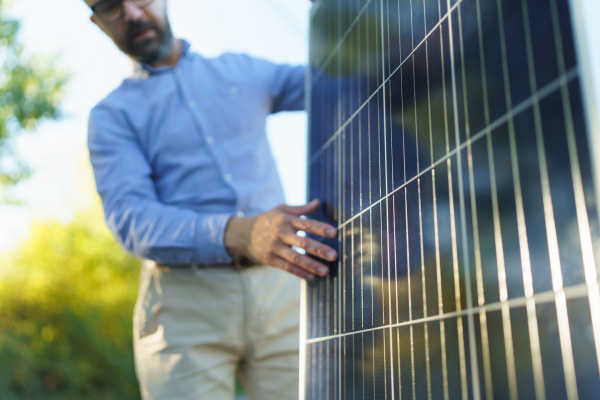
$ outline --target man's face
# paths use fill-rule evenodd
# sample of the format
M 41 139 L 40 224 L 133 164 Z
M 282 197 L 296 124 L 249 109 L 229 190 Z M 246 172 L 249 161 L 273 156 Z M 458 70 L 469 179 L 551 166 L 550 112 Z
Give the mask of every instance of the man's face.
M 85 0 L 90 7 L 102 2 L 116 1 L 116 7 L 122 4 L 123 14 L 121 18 L 113 22 L 108 22 L 102 19 L 99 15 L 93 14 L 91 20 L 112 39 L 119 49 L 136 60 L 149 64 L 154 64 L 169 55 L 173 47 L 174 40 L 166 12 L 166 0 L 154 0 L 149 4 L 143 7 L 139 7 L 133 1 L 113 0 Z

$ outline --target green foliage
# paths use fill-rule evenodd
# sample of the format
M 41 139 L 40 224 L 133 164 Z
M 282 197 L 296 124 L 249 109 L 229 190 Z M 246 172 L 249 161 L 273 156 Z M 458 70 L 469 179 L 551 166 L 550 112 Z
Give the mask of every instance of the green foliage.
M 99 211 L 90 211 L 77 216 L 72 223 L 65 225 L 58 222 L 48 222 L 32 226 L 29 239 L 15 251 L 0 260 L 0 399 L 138 399 L 139 395 L 133 362 L 132 339 L 132 315 L 137 289 L 139 262 L 119 248 L 104 225 Z
M 25 131 L 33 131 L 41 120 L 60 118 L 59 106 L 69 75 L 66 71 L 57 66 L 56 57 L 36 55 L 32 56 L 25 56 L 23 49 L 23 45 L 19 43 L 18 36 L 20 25 L 19 21 L 11 18 L 8 14 L 8 1 L 0 0 L 0 162 L 0 196 L 4 187 L 15 184 L 28 176 L 29 172 L 27 168 L 15 155 L 10 146 L 10 139 Z

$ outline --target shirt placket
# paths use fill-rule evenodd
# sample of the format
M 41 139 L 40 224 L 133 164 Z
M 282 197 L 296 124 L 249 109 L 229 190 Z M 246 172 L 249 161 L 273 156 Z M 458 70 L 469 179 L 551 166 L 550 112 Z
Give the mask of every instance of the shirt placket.
M 200 110 L 201 101 L 190 96 L 186 87 L 183 83 L 186 81 L 182 75 L 183 66 L 178 66 L 174 71 L 174 76 L 178 91 L 181 97 L 182 104 L 188 109 L 197 128 L 198 134 L 202 136 L 207 146 L 207 150 L 212 160 L 216 165 L 224 185 L 228 187 L 233 193 L 236 207 L 232 212 L 236 216 L 241 217 L 245 216 L 243 205 L 243 197 L 235 184 L 235 180 L 234 171 L 226 164 L 226 157 L 219 149 L 219 144 L 216 139 L 217 132 L 209 133 L 205 127 L 207 125 L 204 121 L 205 116 L 203 114 L 210 114 L 209 110 Z

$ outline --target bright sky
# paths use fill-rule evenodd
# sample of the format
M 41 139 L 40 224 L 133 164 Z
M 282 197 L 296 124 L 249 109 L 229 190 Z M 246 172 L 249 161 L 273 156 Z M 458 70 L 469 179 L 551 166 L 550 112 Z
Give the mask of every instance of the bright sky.
M 19 151 L 37 171 L 32 179 L 19 186 L 15 192 L 28 202 L 26 206 L 0 206 L 0 251 L 8 249 L 27 236 L 27 226 L 35 219 L 58 218 L 67 222 L 76 210 L 87 207 L 95 194 L 86 148 L 87 118 L 89 110 L 125 77 L 131 69 L 131 63 L 89 19 L 90 11 L 82 0 L 17 0 L 11 12 L 23 22 L 19 40 L 26 46 L 26 52 L 60 53 L 60 63 L 73 73 L 63 108 L 65 117 L 61 121 L 41 124 L 36 134 L 23 137 L 18 144 Z M 307 63 L 308 24 L 310 0 L 169 0 L 169 14 L 174 34 L 190 41 L 194 50 L 209 56 L 228 51 L 242 52 L 280 62 L 293 63 Z M 306 199 L 306 113 L 284 113 L 271 117 L 268 122 L 267 130 L 283 182 L 288 204 L 300 204 Z

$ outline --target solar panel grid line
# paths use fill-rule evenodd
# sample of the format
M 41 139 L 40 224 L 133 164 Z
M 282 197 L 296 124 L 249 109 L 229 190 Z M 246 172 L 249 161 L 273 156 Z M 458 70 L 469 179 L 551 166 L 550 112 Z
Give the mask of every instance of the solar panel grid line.
M 365 318 L 364 314 L 365 306 L 364 298 L 365 294 L 364 295 L 365 284 L 364 279 L 365 275 L 364 270 L 364 255 L 363 251 L 364 247 L 363 236 L 363 221 L 359 225 L 360 249 L 360 268 L 361 278 L 360 287 L 361 309 L 361 329 L 365 328 L 364 327 L 364 322 Z M 363 214 L 363 218 L 364 216 L 367 214 Z
M 371 376 L 375 376 L 375 357 L 372 357 L 371 360 L 371 372 L 373 375 Z M 372 349 L 375 348 L 375 336 L 371 335 L 371 347 Z M 375 385 L 373 385 L 373 398 L 377 398 L 375 396 Z M 363 398 L 365 398 L 364 395 Z
M 385 188 L 385 194 L 389 193 L 388 184 L 389 180 L 387 175 L 388 171 L 387 130 L 387 124 L 385 102 L 387 92 L 384 82 L 382 87 L 384 103 L 383 106 L 383 122 L 384 154 Z M 391 277 L 391 267 L 389 246 L 384 246 L 382 241 L 380 249 L 386 249 L 387 253 L 387 276 Z M 386 238 L 390 237 L 389 224 L 389 207 L 385 206 L 385 214 Z M 394 364 L 390 362 L 389 366 L 390 372 L 390 385 L 394 388 L 394 379 L 395 375 L 394 368 Z M 381 68 L 382 78 L 385 78 L 385 66 L 386 62 L 384 52 L 381 53 Z M 384 348 L 384 370 L 387 369 L 386 357 L 387 349 L 385 331 L 384 332 L 383 338 Z M 391 323 L 391 296 L 388 290 L 388 318 Z M 385 35 L 384 24 L 381 24 L 380 33 L 381 31 L 381 45 L 385 44 Z M 387 399 L 387 370 L 384 375 L 385 379 L 384 386 L 384 394 Z M 390 346 L 393 341 L 393 333 L 391 328 L 388 330 Z M 384 15 L 383 2 L 380 2 L 380 15 L 382 20 Z M 384 222 L 383 217 L 383 202 L 380 209 L 380 221 Z M 396 399 L 393 389 L 390 393 L 392 400 Z M 380 173 L 379 177 L 380 187 L 380 196 L 382 187 L 381 182 L 382 177 Z M 391 345 L 390 348 L 390 359 L 393 359 L 393 351 Z M 383 230 L 383 223 L 380 225 Z M 383 235 L 379 236 L 383 239 Z M 385 309 L 383 313 L 385 316 Z M 383 279 L 383 271 L 382 276 Z
M 467 146 L 468 152 L 468 158 L 469 180 L 471 199 L 470 197 L 471 207 L 471 212 L 473 216 L 472 220 L 474 255 L 477 291 L 477 304 L 481 307 L 485 302 L 482 268 L 481 253 L 479 242 L 479 230 L 477 216 L 477 210 L 475 194 L 473 167 L 473 161 L 469 141 Z M 491 364 L 489 360 L 489 346 L 487 338 L 487 327 L 485 313 L 480 316 L 480 321 L 482 340 L 482 347 L 484 367 L 485 380 L 488 396 L 491 394 Z M 464 68 L 463 70 L 463 83 L 464 81 Z M 462 56 L 462 47 L 461 49 L 461 58 Z
M 394 369 L 392 361 L 389 364 L 389 375 L 388 372 L 388 366 L 387 357 L 385 357 L 386 349 L 387 349 L 386 338 L 385 332 L 382 334 L 384 349 L 383 367 L 384 371 L 384 397 L 387 398 L 389 393 L 392 400 L 396 399 L 395 398 L 395 394 L 393 389 L 394 385 Z M 393 334 L 391 328 L 389 330 L 390 356 L 390 360 L 393 357 L 392 346 L 391 346 Z M 374 335 L 378 332 L 375 330 Z M 389 377 L 389 384 L 388 381 L 388 375 Z M 373 389 L 376 390 L 376 387 Z
M 487 314 L 485 310 L 481 310 L 479 313 L 479 322 L 480 326 L 485 327 L 485 331 L 483 328 L 481 331 L 481 339 L 482 345 L 481 347 L 483 363 L 484 381 L 485 392 L 486 398 L 493 398 L 492 366 L 489 347 L 490 346 L 487 328 Z
M 467 308 L 472 309 L 470 292 L 470 270 L 465 227 L 466 225 L 464 192 L 459 189 L 464 187 L 462 165 L 462 152 L 457 151 L 458 184 L 460 229 L 464 267 L 464 275 L 466 279 L 466 294 Z M 453 197 L 454 190 L 452 180 L 451 169 L 449 164 L 448 175 L 450 194 L 452 245 L 456 307 L 460 311 L 462 306 L 461 298 L 460 277 L 459 279 L 460 270 L 458 258 L 456 219 Z M 461 389 L 463 400 L 468 399 L 466 355 L 463 320 L 460 316 L 457 320 Z M 460 135 L 457 87 L 457 77 L 454 44 L 454 40 L 450 40 L 450 53 L 452 84 L 452 93 L 454 105 L 454 126 L 456 143 L 461 143 Z M 477 400 L 479 397 L 477 360 L 475 356 L 473 336 L 473 316 L 469 313 L 467 320 L 469 335 L 469 343 L 471 370 L 473 377 L 473 395 Z M 450 37 L 454 38 L 453 18 L 448 18 Z M 456 11 L 460 18 L 460 3 L 458 1 Z M 446 0 L 450 9 L 450 0 Z
M 411 274 L 410 246 L 409 239 L 409 228 L 408 209 L 407 190 L 405 187 L 402 191 L 404 203 L 404 218 L 405 226 L 403 227 L 405 232 L 405 236 L 403 239 L 406 243 L 406 254 L 407 282 L 407 290 L 409 294 L 408 299 L 408 320 L 411 321 L 413 320 L 412 314 L 413 306 L 411 293 L 412 295 Z
M 405 229 L 406 251 L 407 283 L 409 296 L 408 297 L 408 321 L 412 322 L 413 319 L 412 314 L 413 305 L 412 304 L 412 295 L 411 275 L 410 268 L 411 264 L 410 260 L 410 256 L 408 212 L 407 190 L 403 189 L 404 205 L 404 213 Z M 416 400 L 416 392 L 414 389 L 416 385 L 415 368 L 414 340 L 413 325 L 409 323 L 410 349 L 410 368 L 412 389 L 412 396 L 413 400 Z M 411 20 L 412 18 L 412 11 L 411 13 Z
M 541 150 L 545 147 L 541 145 L 543 138 L 541 130 L 541 124 L 539 104 L 536 100 L 537 92 L 534 61 L 532 47 L 531 33 L 529 23 L 527 0 L 521 2 L 523 13 L 523 18 L 529 78 L 533 100 L 533 106 L 535 118 L 535 125 L 536 137 L 538 144 L 538 160 L 543 183 L 547 178 L 547 167 L 544 152 Z M 527 310 L 530 342 L 532 355 L 532 360 L 534 367 L 534 374 L 536 397 L 540 399 L 545 397 L 545 391 L 543 385 L 543 367 L 540 349 L 538 327 L 536 316 L 536 309 L 535 302 L 530 298 L 527 303 Z M 534 292 L 531 265 L 527 264 L 527 268 L 523 269 L 525 296 L 531 298 Z
M 490 174 L 494 221 L 494 230 L 497 260 L 498 276 L 500 297 L 503 304 L 506 300 L 502 294 L 507 292 L 506 283 L 506 277 L 502 239 L 498 201 L 497 187 L 495 180 L 495 165 L 493 155 L 493 148 L 491 139 L 491 135 L 487 135 L 487 140 L 490 168 Z M 510 332 L 510 326 L 506 327 L 508 322 L 505 318 L 505 312 L 503 312 L 504 324 L 503 323 L 504 332 Z M 493 391 L 492 383 L 490 381 L 487 385 L 487 391 Z M 486 371 L 487 374 L 491 375 L 491 369 Z M 485 359 L 483 361 L 489 363 L 489 361 Z M 487 316 L 486 318 L 484 322 L 487 322 Z M 492 396 L 492 394 L 488 394 L 488 396 Z M 486 358 L 488 355 L 486 352 Z M 510 352 L 508 356 L 510 358 Z
M 343 370 L 341 365 L 346 365 L 347 367 L 346 360 L 346 355 L 347 347 L 345 346 L 346 342 L 346 337 L 342 337 L 344 338 L 340 338 L 341 350 L 341 352 L 340 350 L 342 362 L 340 364 L 340 376 L 339 383 L 340 397 L 344 399 L 348 398 L 346 391 L 347 386 L 342 384 L 343 383 L 344 373 L 347 373 L 348 369 Z
M 465 67 L 463 31 L 463 26 L 461 18 L 461 4 L 457 9 L 458 15 L 458 22 L 461 66 L 462 84 L 464 107 L 465 129 L 467 141 L 467 152 L 468 174 L 471 197 L 470 201 L 471 207 L 473 230 L 472 234 L 475 250 L 475 269 L 477 284 L 478 305 L 484 298 L 484 294 L 479 243 L 479 231 L 477 221 L 477 211 L 475 195 L 472 151 L 470 139 L 469 108 L 467 102 L 467 83 Z M 470 315 L 468 321 L 469 337 L 471 361 L 471 370 L 473 385 L 473 392 L 476 399 L 480 398 L 479 375 L 476 345 L 475 339 L 473 315 Z M 466 279 L 467 299 L 467 308 L 473 308 L 472 301 L 470 275 L 471 277 L 467 243 L 467 236 L 464 227 L 463 230 L 463 248 L 464 266 Z M 487 335 L 487 324 L 480 324 L 482 335 Z M 461 201 L 462 215 L 466 213 L 464 201 Z M 463 175 L 460 166 L 461 162 L 459 158 L 459 176 Z M 463 216 L 463 226 L 466 227 L 466 221 Z M 462 182 L 460 187 L 464 187 Z
M 436 278 L 438 302 L 438 316 L 444 315 L 442 289 L 442 281 L 440 265 L 440 245 L 438 219 L 437 209 L 437 205 L 436 201 L 433 201 L 434 227 Z M 446 348 L 445 337 L 445 328 L 444 321 L 440 320 L 440 340 L 442 371 L 443 392 L 445 400 L 449 398 Z M 432 172 L 432 186 L 433 198 L 436 199 L 435 168 Z M 429 318 L 427 315 L 423 318 Z
M 527 52 L 527 59 L 530 88 L 534 100 L 533 104 L 536 140 L 538 144 L 538 161 L 540 165 L 540 169 L 543 192 L 548 191 L 549 185 L 547 166 L 546 158 L 545 158 L 541 120 L 541 116 L 539 104 L 537 100 L 537 80 L 535 76 L 535 63 L 533 55 L 533 47 L 531 33 L 531 28 L 529 25 L 528 4 L 527 0 L 522 0 L 523 20 L 525 31 L 525 41 Z M 530 299 L 527 304 L 528 322 L 533 364 L 536 396 L 539 400 L 545 398 L 543 366 L 540 347 L 538 325 L 536 317 L 536 309 L 534 300 Z M 525 293 L 528 298 L 531 298 L 534 292 L 531 274 L 531 270 L 528 270 L 529 275 L 525 280 L 527 283 L 525 289 Z
M 402 125 L 402 166 L 403 182 L 407 182 L 406 165 L 406 158 L 405 135 L 405 131 Z M 404 121 L 404 98 L 401 98 L 400 105 L 401 111 L 401 117 Z M 400 74 L 400 85 L 401 91 L 404 86 L 404 74 Z M 402 63 L 398 67 L 390 76 L 390 77 L 398 71 L 401 67 L 403 63 Z M 399 41 L 399 50 L 401 54 L 402 52 L 401 41 Z M 391 96 L 391 90 L 390 93 Z
M 328 177 L 328 182 L 327 187 L 328 193 L 327 198 L 331 200 L 330 210 L 325 213 L 334 214 L 334 220 L 338 219 L 337 213 L 339 198 L 338 194 L 340 189 L 339 166 L 339 148 L 337 142 L 328 149 L 328 164 L 333 171 Z M 328 309 L 328 325 L 325 331 L 335 333 L 339 331 L 339 319 L 338 306 L 339 302 L 338 298 L 339 290 L 339 278 L 340 262 L 339 259 L 333 267 L 334 271 L 328 280 L 328 286 L 333 292 L 327 303 L 332 309 Z M 339 237 L 336 244 L 339 246 Z M 330 295 L 328 290 L 328 296 Z
M 440 234 L 437 203 L 436 183 L 435 164 L 433 163 L 431 172 L 432 174 L 432 183 L 434 218 L 436 273 L 436 279 L 438 298 L 438 307 L 439 315 L 443 315 L 444 311 L 442 288 L 441 261 L 440 256 Z M 446 73 L 444 47 L 444 36 L 442 28 L 442 2 L 438 0 L 438 10 L 440 18 L 439 27 L 440 52 L 441 60 L 442 95 L 443 109 L 445 150 L 445 154 L 450 153 L 449 126 L 450 123 L 447 112 L 448 108 L 446 86 Z M 440 332 L 441 367 L 443 394 L 444 400 L 448 400 L 450 396 L 448 366 L 448 359 L 446 345 L 446 333 L 444 320 L 442 319 L 439 326 Z
M 433 164 L 434 159 L 433 148 L 433 125 L 432 120 L 431 97 L 430 79 L 429 62 L 429 48 L 428 41 L 429 40 L 425 39 L 425 54 L 426 60 L 425 67 L 426 71 L 427 93 L 427 107 L 429 127 L 429 141 L 430 145 L 429 154 L 430 158 L 429 163 Z M 426 20 L 426 15 L 424 15 L 425 25 L 427 25 Z M 423 0 L 424 8 L 425 6 L 425 0 Z
M 469 145 L 469 175 L 473 221 L 473 232 L 475 252 L 475 263 L 477 286 L 478 306 L 485 304 L 481 255 L 481 250 L 479 244 L 479 228 L 477 222 L 477 209 L 476 204 L 471 150 Z M 481 346 L 484 376 L 485 393 L 487 398 L 493 398 L 492 370 L 492 366 L 490 357 L 489 342 L 487 327 L 487 315 L 484 309 L 479 314 L 479 322 L 481 334 Z M 483 55 L 483 47 L 481 19 L 481 14 L 479 0 L 476 0 L 476 7 L 478 39 L 480 57 L 480 65 L 482 73 L 482 79 L 484 110 L 485 125 L 489 127 L 489 112 L 487 102 L 487 86 L 485 70 L 485 63 Z M 461 57 L 463 57 L 463 82 L 465 82 L 464 75 L 464 58 L 461 41 Z M 491 130 L 487 129 L 486 133 L 490 145 L 489 137 Z
M 448 108 L 447 99 L 446 86 L 446 72 L 445 63 L 444 44 L 444 40 L 443 30 L 441 29 L 442 25 L 443 18 L 440 18 L 440 27 L 439 31 L 440 41 L 440 49 L 441 67 L 442 89 L 442 93 L 444 125 L 445 152 L 446 155 L 450 153 L 449 126 L 449 121 L 447 112 Z M 439 7 L 441 7 L 441 2 L 438 2 Z M 440 14 L 441 12 L 441 8 L 439 8 Z
M 393 376 L 397 377 L 397 381 L 401 381 L 402 377 L 402 370 L 400 366 L 401 364 L 401 352 L 402 350 L 400 346 L 400 336 L 399 331 L 396 331 L 396 338 L 397 348 L 396 355 L 397 371 L 395 375 Z M 398 398 L 402 399 L 402 385 L 398 384 Z M 393 336 L 393 330 L 390 326 L 389 330 L 392 334 Z M 396 394 L 396 390 L 392 390 L 392 395 Z M 395 387 L 395 385 L 392 386 Z
M 517 196 L 517 217 L 519 221 L 519 234 L 521 245 L 523 271 L 525 278 L 527 282 L 527 275 L 530 275 L 530 267 L 528 255 L 527 235 L 524 231 L 525 227 L 521 193 L 518 172 L 518 165 L 515 165 L 516 157 L 515 158 L 514 130 L 514 126 L 509 125 L 511 141 L 511 151 L 513 162 L 513 170 L 515 186 L 515 192 Z M 507 360 L 510 370 L 509 381 L 511 397 L 515 397 L 517 392 L 516 383 L 516 373 L 514 370 L 514 356 L 508 352 L 512 345 L 512 340 L 507 340 Z M 500 21 L 501 37 L 501 46 L 505 49 L 503 29 L 504 25 L 502 19 L 502 8 L 498 2 L 498 13 Z M 503 68 L 506 80 L 508 83 L 508 77 L 505 57 L 503 55 Z M 508 107 L 510 110 L 510 90 L 506 84 L 506 95 Z M 510 318 L 508 310 L 503 310 L 503 318 Z M 506 329 L 507 321 L 505 327 L 505 332 L 510 332 L 510 329 Z
M 460 290 L 460 268 L 458 260 L 457 235 L 455 209 L 454 200 L 452 166 L 451 160 L 449 157 L 447 160 L 448 173 L 447 177 L 448 181 L 449 196 L 450 218 L 451 255 L 453 277 L 455 309 L 460 312 L 462 310 Z M 462 316 L 458 316 L 457 321 L 458 344 L 461 392 L 464 399 L 466 386 L 466 363 L 462 320 Z
M 326 334 L 330 332 L 330 310 L 331 304 L 329 300 L 330 296 L 331 277 L 329 274 L 323 281 L 322 279 L 320 286 L 321 298 L 326 298 L 326 302 L 320 302 L 322 321 L 323 321 L 321 330 Z M 324 188 L 323 192 L 326 199 L 331 199 L 331 174 L 326 174 L 325 177 L 321 177 L 321 184 Z M 330 170 L 332 165 L 330 158 L 331 148 L 329 148 L 326 153 L 324 159 L 324 168 Z M 324 205 L 324 213 L 328 214 L 328 203 Z
M 534 104 L 549 95 L 559 87 L 572 81 L 577 78 L 577 68 L 572 68 L 563 76 L 550 83 L 540 90 L 536 96 L 532 96 L 516 106 L 510 111 L 493 122 L 486 128 L 474 135 L 469 139 L 443 157 L 434 162 L 431 166 L 423 170 L 420 174 L 410 178 L 401 186 L 395 189 L 386 196 L 381 198 L 375 203 L 367 207 L 338 225 L 338 228 L 350 222 L 354 219 L 360 217 L 362 213 L 367 212 L 377 204 L 386 198 L 391 196 L 399 191 L 404 189 L 408 184 L 415 182 L 418 178 L 423 176 L 427 173 L 432 171 L 435 167 L 447 162 L 451 157 L 456 156 L 458 152 L 465 150 L 467 146 L 486 136 L 488 130 L 493 130 L 506 123 L 512 118 L 526 110 Z
M 552 299 L 548 299 L 551 301 L 553 301 L 553 298 L 550 298 Z
M 423 293 L 423 315 L 426 319 L 428 315 L 427 308 L 427 298 L 425 270 L 425 259 L 423 243 L 423 219 L 422 215 L 421 192 L 420 180 L 418 180 L 418 205 L 419 221 L 420 243 L 421 272 Z M 424 327 L 425 355 L 427 382 L 427 389 L 428 399 L 432 399 L 431 378 L 430 354 L 429 352 L 429 339 L 428 324 L 425 322 Z
M 355 351 L 356 347 L 357 335 L 352 335 L 351 337 L 352 341 L 353 357 L 352 361 L 353 365 L 352 372 L 353 394 L 354 396 L 352 397 L 356 397 L 356 391 L 358 391 L 356 387 L 356 384 L 358 381 L 356 374 L 357 372 L 356 364 L 360 364 L 360 358 L 354 354 L 357 352 Z
M 356 235 L 353 234 L 351 237 L 351 252 L 352 256 L 350 262 L 350 270 L 349 268 L 351 279 L 351 293 L 352 315 L 352 319 L 351 328 L 353 332 L 355 329 L 355 319 L 356 313 L 355 306 L 356 302 L 355 297 L 355 273 L 354 275 L 355 267 L 355 257 L 356 253 L 355 240 Z M 355 232 L 354 228 L 355 220 L 351 224 L 351 232 Z
M 532 363 L 534 379 L 534 384 L 536 399 L 541 400 L 546 398 L 546 393 L 544 385 L 544 372 L 538 326 L 536 302 L 534 298 L 528 297 L 526 301 L 527 319 L 529 332 L 531 351 Z
M 411 373 L 411 381 L 413 390 L 412 391 L 412 400 L 416 400 L 416 392 L 415 387 L 418 385 L 416 385 L 415 362 L 415 356 L 414 351 L 415 343 L 414 339 L 413 324 L 409 325 L 410 343 L 410 351 Z
M 515 192 L 517 208 L 517 214 L 521 260 L 524 276 L 531 269 L 530 265 L 525 220 L 521 187 L 519 173 L 519 168 L 516 153 L 516 149 L 513 119 L 509 119 L 509 127 L 510 147 L 513 175 L 514 188 Z M 512 396 L 516 396 L 517 389 L 516 386 L 516 375 L 512 345 L 512 336 L 509 341 L 507 337 L 507 363 L 510 369 L 509 382 Z M 503 69 L 506 83 L 505 92 L 507 107 L 511 109 L 511 104 L 510 89 L 508 85 L 508 77 L 506 63 L 506 59 L 503 54 Z M 504 24 L 502 20 L 502 10 L 499 2 L 498 4 L 501 34 L 501 46 L 505 48 L 503 28 Z M 508 310 L 503 310 L 503 318 L 509 319 L 510 317 Z M 507 294 L 503 288 L 501 291 L 501 299 L 506 300 Z M 505 328 L 505 336 L 510 333 L 510 328 Z M 510 320 L 504 323 L 508 325 Z
M 559 331 L 567 391 L 568 399 L 574 399 L 578 398 L 574 365 L 566 301 L 563 297 L 562 274 L 562 270 L 558 253 L 558 241 L 554 225 L 552 201 L 549 186 L 544 184 L 544 180 L 542 178 L 543 190 L 547 190 L 544 196 L 544 208 L 546 211 L 546 231 L 548 235 L 549 245 L 551 252 L 551 260 L 550 265 L 552 272 L 554 289 L 557 295 L 556 300 L 556 305 L 559 322 Z M 518 197 L 518 218 L 523 220 L 519 223 L 520 231 L 525 230 L 524 213 L 522 210 L 522 197 Z M 511 154 L 516 152 L 514 141 L 514 126 L 510 126 Z M 551 1 L 551 7 L 553 18 L 553 22 L 557 19 L 554 17 L 555 11 L 555 2 Z M 555 41 L 560 38 L 556 31 L 556 24 L 553 23 Z M 562 62 L 560 49 L 557 53 L 559 66 Z M 505 57 L 503 57 L 503 69 L 507 72 Z M 526 242 L 523 245 L 524 249 L 522 253 L 529 250 Z M 517 174 L 514 178 L 516 186 L 519 178 Z M 502 10 L 499 6 L 499 17 L 502 18 Z M 508 95 L 507 102 L 510 108 L 510 99 Z M 526 241 L 526 234 L 523 233 L 524 238 L 521 240 Z M 558 68 L 560 72 L 564 72 L 564 67 L 562 71 Z M 508 81 L 507 75 L 505 80 Z M 504 46 L 503 41 L 500 42 Z M 526 265 L 530 268 L 530 264 Z M 501 21 L 501 28 L 503 24 Z
M 441 350 L 442 368 L 443 390 L 444 400 L 448 400 L 450 398 L 449 389 L 448 359 L 446 349 L 446 345 L 445 324 L 443 320 L 440 323 L 440 339 L 441 337 L 440 343 L 442 351 Z
M 410 11 L 411 33 L 411 42 L 413 51 L 413 55 L 409 58 L 412 63 L 412 89 L 412 97 L 414 113 L 414 129 L 418 137 L 419 128 L 416 105 L 417 101 L 416 100 L 415 63 L 414 52 L 421 46 L 415 46 L 414 29 L 413 14 L 413 1 L 411 0 L 410 5 L 411 10 Z M 419 171 L 419 142 L 417 139 L 416 144 L 416 155 L 417 174 Z M 422 40 L 425 41 L 425 39 Z
M 371 281 L 370 288 L 370 293 L 371 317 L 370 326 L 375 326 L 374 318 L 375 314 L 375 300 L 374 289 Z M 369 257 L 370 277 L 374 277 L 373 270 L 373 264 L 374 266 L 373 257 L 373 251 L 369 251 Z M 369 228 L 370 228 L 369 232 L 373 232 L 373 219 L 372 216 L 369 220 Z M 369 235 L 369 248 L 372 249 L 373 247 L 373 239 L 372 235 Z M 372 211 L 369 212 L 372 213 Z
M 322 388 L 323 382 L 322 383 L 323 378 L 322 365 L 323 361 L 322 350 L 323 342 L 320 342 L 317 347 L 318 353 L 318 368 L 317 379 L 318 381 L 317 386 L 319 390 L 318 392 L 320 397 L 323 392 Z
M 399 238 L 396 235 L 397 230 L 396 227 L 396 211 L 395 198 L 396 197 L 392 196 L 392 213 L 393 241 L 393 258 L 394 262 L 393 269 L 396 273 L 392 275 L 392 266 L 390 257 L 388 257 L 388 261 L 390 266 L 390 277 L 394 276 L 396 278 L 398 267 L 397 263 L 398 257 L 398 252 L 396 244 Z M 391 314 L 393 309 L 395 309 L 395 320 L 396 322 L 400 320 L 399 313 L 399 305 L 398 288 L 397 279 L 394 279 L 395 284 L 394 297 L 394 307 L 392 307 L 392 297 L 390 294 L 390 316 L 389 320 L 392 321 L 393 319 Z
M 345 286 L 345 282 L 341 276 L 343 263 L 341 257 L 338 264 L 338 286 L 339 288 L 338 295 L 340 299 L 340 309 L 343 311 L 339 313 L 338 320 L 338 333 L 343 332 L 342 318 L 345 324 L 344 312 L 345 308 Z M 337 173 L 338 179 L 338 211 L 337 216 L 334 220 L 338 223 L 342 218 L 341 212 L 344 202 L 344 182 L 343 178 L 344 168 L 339 168 Z M 342 379 L 343 373 L 342 368 L 344 364 L 343 359 L 342 350 L 338 350 L 338 366 L 337 370 L 338 386 L 338 392 L 342 398 L 346 398 Z M 335 140 L 338 146 L 337 156 L 340 161 L 338 165 L 343 165 L 343 149 L 344 143 L 339 140 Z M 336 126 L 336 130 L 342 125 L 341 114 L 341 101 L 337 101 L 337 108 L 336 113 L 337 117 Z M 343 249 L 346 227 L 338 228 L 338 235 L 340 248 Z M 333 25 L 337 28 L 336 37 L 341 37 L 341 15 L 339 12 L 336 16 L 337 23 Z M 341 85 L 337 84 L 336 93 L 337 99 L 341 98 Z M 338 75 L 341 75 L 341 63 L 338 58 L 336 68 Z M 342 338 L 338 338 L 336 343 L 341 347 L 342 342 Z M 345 258 L 345 251 L 342 253 Z M 343 352 L 345 355 L 345 346 Z M 339 2 L 344 0 L 337 0 Z M 341 232 L 341 239 L 339 235 Z M 344 297 L 342 300 L 342 293 Z
M 351 124 L 355 116 L 366 106 L 369 101 L 371 101 L 384 86 L 388 82 L 390 77 L 396 73 L 401 69 L 402 65 L 412 59 L 415 50 L 413 49 L 406 57 L 389 75 L 371 95 L 354 112 L 351 117 L 347 118 L 339 127 L 337 131 L 329 138 L 327 142 L 323 144 L 322 149 L 326 147 L 350 124 Z M 429 37 L 444 21 L 450 14 L 446 14 L 432 29 L 425 37 L 415 48 L 416 49 L 429 38 Z M 322 74 L 323 69 L 319 69 L 316 76 L 315 80 L 319 78 Z M 312 157 L 311 161 L 317 158 L 320 154 L 320 152 L 316 152 Z M 331 54 L 334 59 L 336 54 L 339 50 L 335 49 Z M 452 10 L 459 6 L 457 2 L 452 8 Z M 375 2 L 380 0 L 369 0 L 369 5 L 371 1 Z M 365 5 L 365 9 L 361 10 L 362 13 L 367 8 Z M 340 46 L 343 42 L 345 38 L 340 42 Z M 351 32 L 347 31 L 347 35 Z
M 416 320 L 393 323 L 381 326 L 364 329 L 365 330 L 351 331 L 335 335 L 319 337 L 305 340 L 307 344 L 314 344 L 326 341 L 372 332 L 384 330 L 391 328 L 406 327 L 413 325 L 437 322 L 460 317 L 465 317 L 470 314 L 474 315 L 484 311 L 487 313 L 494 312 L 501 312 L 505 303 L 500 302 L 490 303 L 485 305 L 459 311 L 454 311 L 442 314 L 437 314 Z M 589 294 L 587 285 L 585 283 L 567 287 L 563 291 L 566 300 L 587 299 Z M 533 297 L 538 305 L 547 304 L 553 304 L 556 300 L 556 293 L 553 291 L 537 293 Z M 511 310 L 517 308 L 526 308 L 528 303 L 528 298 L 524 297 L 510 298 L 506 303 Z

